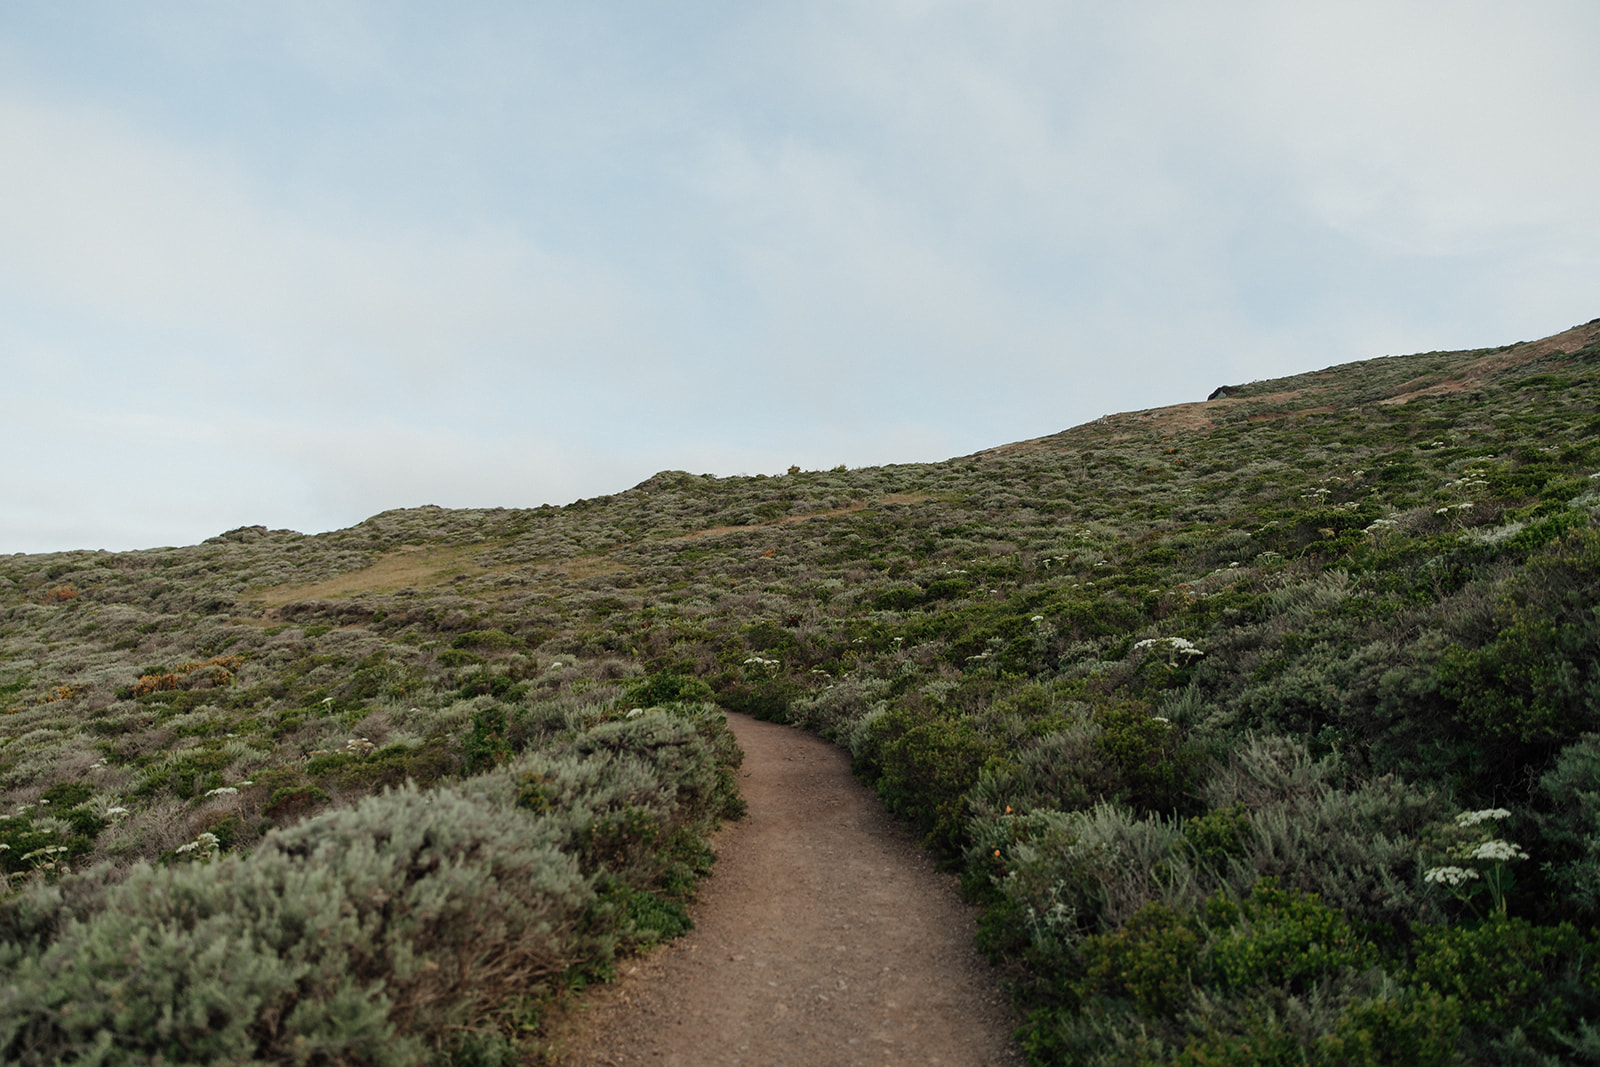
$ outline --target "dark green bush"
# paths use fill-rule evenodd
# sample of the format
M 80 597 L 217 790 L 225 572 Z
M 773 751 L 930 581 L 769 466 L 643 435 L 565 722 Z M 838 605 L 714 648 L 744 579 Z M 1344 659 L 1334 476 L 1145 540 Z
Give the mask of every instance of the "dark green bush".
M 685 675 L 668 671 L 653 673 L 628 685 L 625 699 L 632 704 L 643 707 L 662 706 L 675 703 L 700 703 L 712 698 L 713 692 L 710 686 L 704 681 L 691 675 Z
M 1207 920 L 1216 932 L 1207 950 L 1206 968 L 1212 982 L 1224 989 L 1266 984 L 1303 991 L 1308 983 L 1329 972 L 1347 968 L 1361 968 L 1375 962 L 1376 950 L 1357 935 L 1342 914 L 1323 905 L 1316 897 L 1278 889 L 1271 881 L 1258 884 L 1247 899 L 1236 906 L 1219 897 L 1207 903 Z
M 1136 912 L 1115 932 L 1086 939 L 1082 950 L 1087 978 L 1082 990 L 1131 999 L 1137 1011 L 1147 1014 L 1166 1014 L 1191 996 L 1204 939 L 1196 919 L 1153 901 Z
M 1421 987 L 1456 999 L 1476 1046 L 1490 1046 L 1518 1035 L 1550 1055 L 1564 1050 L 1563 1036 L 1573 1034 L 1582 1022 L 1600 1017 L 1600 945 L 1567 924 L 1543 928 L 1518 918 L 1495 917 L 1476 927 L 1432 928 L 1420 930 L 1411 978 Z
M 1248 811 L 1243 804 L 1234 803 L 1189 819 L 1184 825 L 1183 835 L 1194 850 L 1198 861 L 1225 873 L 1230 860 L 1244 857 L 1251 829 L 1251 823 Z
M 498 629 L 468 631 L 459 635 L 451 642 L 451 648 L 456 649 L 474 648 L 493 651 L 498 650 L 519 650 L 527 648 L 527 643 L 522 639 Z
M 995 754 L 993 747 L 964 719 L 945 710 L 925 708 L 919 710 L 895 709 L 872 722 L 862 752 L 856 757 L 856 771 L 875 788 L 891 811 L 904 817 L 925 834 L 928 842 L 941 850 L 959 850 L 965 838 L 966 795 L 978 779 L 985 762 Z

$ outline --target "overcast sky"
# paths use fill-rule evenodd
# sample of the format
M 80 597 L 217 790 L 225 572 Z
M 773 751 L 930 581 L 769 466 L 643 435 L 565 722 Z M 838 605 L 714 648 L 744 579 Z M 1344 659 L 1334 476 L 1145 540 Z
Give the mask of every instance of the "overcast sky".
M 7 1 L 0 5 L 0 394 L 5 400 L 0 552 L 185 544 L 246 523 L 320 532 L 401 506 L 531 506 L 621 490 L 664 468 L 730 474 L 945 458 L 1066 428 L 1106 413 L 1204 398 L 1213 387 L 1381 355 L 1532 340 L 1600 315 L 1600 4 L 1576 2 L 937 2 L 684 3 Z

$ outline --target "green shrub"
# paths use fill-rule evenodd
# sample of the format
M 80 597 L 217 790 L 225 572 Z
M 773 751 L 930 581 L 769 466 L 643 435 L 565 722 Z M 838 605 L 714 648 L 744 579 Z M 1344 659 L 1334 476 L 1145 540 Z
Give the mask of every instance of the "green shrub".
M 1543 841 L 1542 855 L 1547 856 L 1544 866 L 1567 906 L 1590 921 L 1600 913 L 1600 734 L 1589 733 L 1561 751 L 1553 767 L 1540 778 L 1539 785 L 1545 808 L 1535 815 Z
M 1562 1050 L 1561 1034 L 1573 1032 L 1581 1020 L 1596 1018 L 1600 1010 L 1600 946 L 1568 924 L 1541 928 L 1521 919 L 1496 916 L 1476 927 L 1426 928 L 1420 931 L 1411 977 L 1418 985 L 1459 1001 L 1462 1021 L 1477 1032 L 1477 1043 L 1489 1043 L 1519 1031 L 1536 1047 L 1553 1054 Z
M 1320 1039 L 1315 1061 L 1335 1067 L 1438 1067 L 1456 1061 L 1461 1024 L 1461 1004 L 1456 1000 L 1431 992 L 1419 996 L 1379 997 L 1353 1003 L 1341 1016 L 1334 1032 Z
M 115 1052 L 114 1062 L 322 1058 L 383 1064 L 423 1063 L 427 1048 L 540 980 L 563 972 L 580 946 L 571 943 L 565 915 L 586 905 L 590 893 L 575 867 L 524 814 L 495 812 L 446 791 L 423 795 L 403 789 L 268 837 L 248 859 L 228 857 L 211 864 L 140 870 L 106 892 L 102 908 L 23 965 L 0 1012 L 0 1046 L 8 1061 L 29 1064 Z
M 1247 808 L 1241 803 L 1234 803 L 1189 819 L 1184 825 L 1183 836 L 1193 849 L 1198 861 L 1224 873 L 1232 859 L 1244 858 L 1251 829 L 1251 821 Z
M 1116 932 L 1091 937 L 1084 942 L 1082 950 L 1087 977 L 1083 990 L 1130 998 L 1140 1013 L 1167 1014 L 1189 997 L 1194 981 L 1204 938 L 1194 918 L 1153 901 L 1129 917 Z
M 507 738 L 507 720 L 504 708 L 492 706 L 474 713 L 472 727 L 464 747 L 465 764 L 468 774 L 479 773 L 505 762 L 512 756 L 512 748 Z
M 451 649 L 461 649 L 474 648 L 491 651 L 512 649 L 521 650 L 527 647 L 526 642 L 522 639 L 498 629 L 468 631 L 459 635 L 451 642 Z
M 705 838 L 729 807 L 718 762 L 734 759 L 721 719 L 700 710 L 603 722 L 565 744 L 425 795 L 409 785 L 268 834 L 251 853 L 164 868 L 139 866 L 121 883 L 92 871 L 0 904 L 0 961 L 10 972 L 0 991 L 0 1059 L 26 1065 L 96 1057 L 99 1062 L 332 1062 L 418 1065 L 451 1048 L 469 1060 L 506 1062 L 513 1039 L 537 1012 L 528 999 L 569 984 L 569 976 L 603 974 L 618 946 L 644 946 L 688 930 L 687 914 L 657 886 L 686 891 L 683 874 L 710 862 Z
M 965 836 L 966 794 L 978 780 L 979 772 L 995 751 L 964 719 L 942 710 L 893 709 L 871 723 L 864 754 L 856 760 L 857 771 L 873 785 L 891 811 L 904 817 L 925 834 L 928 843 L 945 850 L 959 849 Z
M 315 785 L 286 785 L 273 790 L 262 810 L 263 816 L 276 820 L 288 820 L 310 811 L 331 799 L 328 793 Z
M 1364 967 L 1375 961 L 1375 949 L 1359 937 L 1342 914 L 1323 905 L 1316 896 L 1281 890 L 1270 880 L 1256 885 L 1249 898 L 1237 905 L 1215 897 L 1206 909 L 1209 923 L 1218 930 L 1206 951 L 1206 970 L 1212 981 L 1225 989 L 1259 985 L 1282 986 L 1299 991 L 1317 977 L 1339 969 Z
M 661 706 L 676 703 L 699 703 L 710 699 L 714 695 L 711 687 L 700 679 L 663 670 L 629 684 L 626 689 L 626 700 L 634 705 L 646 707 Z
M 1095 742 L 1095 750 L 1116 774 L 1116 786 L 1103 799 L 1118 799 L 1138 810 L 1166 812 L 1190 806 L 1196 755 L 1182 744 L 1179 730 L 1151 713 L 1140 703 L 1104 705 L 1096 709 L 1093 717 L 1102 730 Z

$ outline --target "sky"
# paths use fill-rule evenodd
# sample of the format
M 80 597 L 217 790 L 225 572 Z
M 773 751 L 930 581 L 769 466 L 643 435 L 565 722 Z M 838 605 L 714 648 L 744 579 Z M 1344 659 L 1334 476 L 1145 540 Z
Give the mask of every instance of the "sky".
M 719 475 L 940 460 L 1121 412 L 1201 399 L 1216 387 L 1384 355 L 1530 341 L 1600 316 L 1600 4 L 1576 2 L 1185 0 L 642 2 L 7 0 L 0 4 L 0 398 L 4 399 L 0 553 L 190 544 L 239 525 L 328 531 L 398 506 L 527 507 L 620 491 L 666 468 Z

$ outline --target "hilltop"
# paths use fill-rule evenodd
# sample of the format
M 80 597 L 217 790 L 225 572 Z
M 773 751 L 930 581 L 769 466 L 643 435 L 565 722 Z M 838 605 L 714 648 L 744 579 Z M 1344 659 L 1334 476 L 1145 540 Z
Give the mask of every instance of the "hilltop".
M 670 936 L 705 864 L 704 834 L 737 806 L 721 706 L 803 726 L 850 748 L 859 774 L 952 865 L 987 911 L 983 941 L 1029 1019 L 1021 1039 L 1036 1063 L 1538 1062 L 1600 1050 L 1592 929 L 1600 917 L 1600 319 L 1543 340 L 1491 349 L 1389 357 L 1217 390 L 1209 400 L 1122 415 L 944 462 L 729 478 L 667 470 L 626 491 L 557 508 L 391 511 L 319 536 L 248 526 L 185 548 L 0 557 L 0 781 L 12 814 L 0 822 L 0 862 L 18 892 L 0 915 L 0 955 L 36 984 L 7 987 L 0 1024 L 7 1060 L 81 1053 L 121 1024 L 115 1007 L 87 1008 L 78 1029 L 53 1015 L 52 997 L 112 1006 L 139 974 L 109 963 L 94 995 L 74 985 L 102 936 L 177 921 L 117 894 L 131 877 L 235 901 L 244 872 L 344 869 L 316 840 L 357 840 L 392 807 L 450 795 L 477 834 L 532 834 L 542 851 L 519 860 L 548 886 L 518 906 L 563 936 L 509 969 L 524 977 L 448 1011 L 439 988 L 404 994 L 406 931 L 371 957 L 358 992 L 297 977 L 230 1001 L 266 1005 L 185 1024 L 147 1047 L 199 1049 L 216 1033 L 266 1059 L 323 1039 L 349 1062 L 378 1062 L 378 1049 L 500 1048 L 537 1023 L 538 999 L 604 975 L 616 955 Z M 348 894 L 377 874 L 330 874 Z

